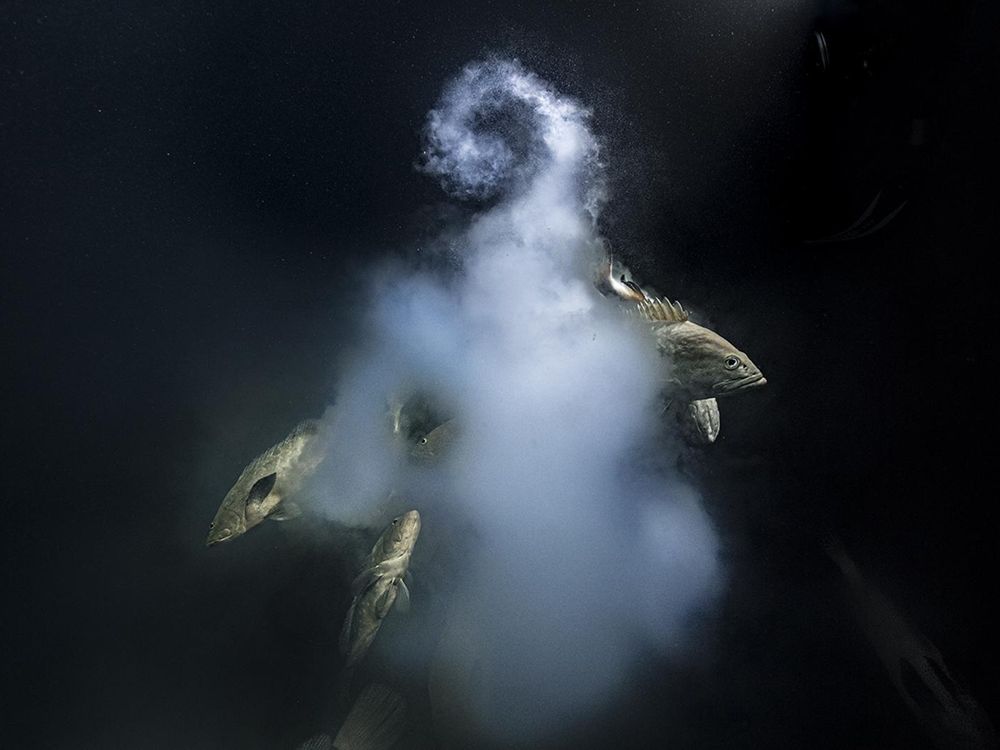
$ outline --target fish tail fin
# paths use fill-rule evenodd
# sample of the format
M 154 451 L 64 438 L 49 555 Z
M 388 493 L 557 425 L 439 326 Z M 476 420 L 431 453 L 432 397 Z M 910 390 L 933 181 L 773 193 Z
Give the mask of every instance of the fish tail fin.
M 298 750 L 333 750 L 333 747 L 331 737 L 327 734 L 320 734 L 306 740 L 303 744 L 299 746 Z
M 366 687 L 355 702 L 342 727 L 333 741 L 333 750 L 387 750 L 397 743 L 405 730 L 406 704 L 402 697 L 390 688 L 374 682 Z

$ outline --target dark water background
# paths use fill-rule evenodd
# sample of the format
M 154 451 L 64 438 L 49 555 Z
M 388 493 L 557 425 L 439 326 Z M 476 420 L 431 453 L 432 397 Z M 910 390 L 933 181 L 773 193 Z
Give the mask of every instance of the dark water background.
M 680 665 L 649 658 L 622 699 L 576 726 L 552 746 L 718 748 L 914 748 L 925 741 L 848 618 L 817 540 L 831 528 L 939 647 L 995 720 L 1000 713 L 1000 624 L 995 613 L 994 352 L 996 189 L 996 10 L 990 4 L 685 2 L 655 3 L 460 4 L 214 3 L 5 3 L 0 9 L 0 198 L 4 373 L 4 699 L 0 746 L 18 748 L 284 748 L 303 740 L 326 710 L 337 667 L 335 636 L 349 597 L 336 572 L 342 556 L 323 536 L 268 525 L 233 545 L 206 551 L 202 541 L 217 504 L 246 461 L 330 400 L 338 354 L 351 338 L 365 264 L 418 241 L 441 192 L 413 169 L 422 121 L 444 82 L 468 61 L 493 50 L 508 53 L 594 109 L 594 130 L 604 138 L 614 193 L 603 230 L 640 278 L 702 310 L 766 370 L 768 388 L 724 404 L 723 439 L 707 451 L 697 474 L 724 545 L 728 589 L 691 659 Z M 879 191 L 907 207 L 881 231 L 853 243 L 803 244 L 849 226 Z M 821 74 L 811 45 L 816 28 L 830 35 L 832 70 Z

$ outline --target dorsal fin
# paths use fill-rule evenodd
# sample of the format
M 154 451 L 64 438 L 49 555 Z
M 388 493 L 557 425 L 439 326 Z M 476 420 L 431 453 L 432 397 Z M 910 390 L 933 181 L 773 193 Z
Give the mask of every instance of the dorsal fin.
M 686 321 L 690 318 L 679 302 L 673 303 L 666 298 L 650 299 L 637 303 L 636 307 L 639 315 L 646 320 L 651 321 L 677 323 Z

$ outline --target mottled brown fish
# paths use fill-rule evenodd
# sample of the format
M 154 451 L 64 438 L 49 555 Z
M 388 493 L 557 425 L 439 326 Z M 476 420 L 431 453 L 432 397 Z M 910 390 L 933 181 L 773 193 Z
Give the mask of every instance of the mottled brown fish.
M 623 267 L 618 266 L 619 276 L 609 258 L 598 270 L 596 285 L 601 293 L 635 305 L 632 311 L 651 323 L 660 353 L 670 361 L 670 375 L 665 394 L 670 402 L 668 410 L 674 413 L 684 440 L 694 444 L 710 444 L 719 437 L 721 425 L 719 408 L 715 397 L 766 384 L 766 380 L 749 358 L 711 330 L 692 323 L 680 304 L 657 299 L 631 279 Z
M 315 420 L 306 420 L 301 423 L 283 440 L 263 453 L 247 465 L 223 500 L 211 524 L 206 543 L 208 547 L 239 537 L 266 519 L 285 520 L 301 515 L 298 507 L 288 499 L 299 490 L 304 479 L 312 473 L 323 459 L 323 453 L 318 447 L 319 423 Z
M 346 666 L 351 667 L 364 656 L 374 639 L 384 619 L 394 605 L 404 610 L 408 609 L 410 596 L 404 580 L 415 544 L 420 532 L 421 522 L 419 511 L 411 510 L 394 519 L 379 537 L 372 549 L 365 568 L 352 583 L 353 600 L 345 619 L 340 638 L 340 650 L 346 657 Z
M 664 299 L 647 299 L 636 304 L 637 315 L 650 324 L 660 354 L 668 361 L 668 374 L 666 380 L 666 390 L 673 399 L 694 401 L 728 395 L 764 385 L 767 379 L 748 356 L 714 331 L 693 323 L 681 305 Z

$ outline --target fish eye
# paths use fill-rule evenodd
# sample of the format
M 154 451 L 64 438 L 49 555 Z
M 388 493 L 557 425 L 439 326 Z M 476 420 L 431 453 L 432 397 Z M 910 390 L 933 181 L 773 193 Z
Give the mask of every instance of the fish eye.
M 725 358 L 724 364 L 725 368 L 731 370 L 735 369 L 742 364 L 740 358 L 733 355 L 731 355 Z
M 210 523 L 210 529 L 214 529 L 215 525 L 215 523 L 214 521 Z
M 417 442 L 421 445 L 427 444 L 428 440 L 426 436 L 424 436 Z
M 392 525 L 398 525 L 398 521 L 399 519 L 397 518 L 392 521 Z

